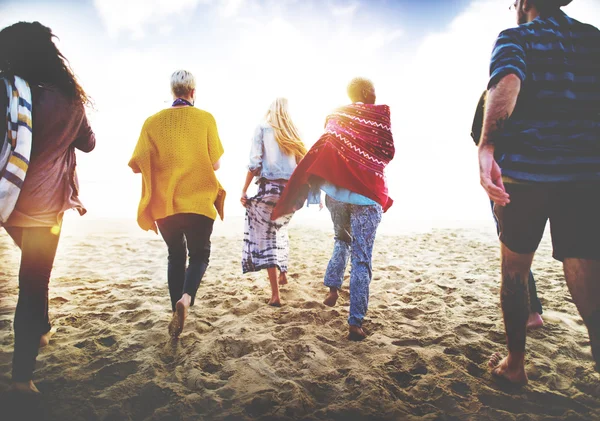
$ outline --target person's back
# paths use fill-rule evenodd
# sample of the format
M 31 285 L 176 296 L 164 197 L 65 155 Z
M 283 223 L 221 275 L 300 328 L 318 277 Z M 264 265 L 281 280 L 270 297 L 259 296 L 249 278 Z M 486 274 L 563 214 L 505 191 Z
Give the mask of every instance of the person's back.
M 82 213 L 86 212 L 78 197 L 78 183 L 75 171 L 75 147 L 87 153 L 95 147 L 95 137 L 88 123 L 83 105 L 79 102 L 74 101 L 58 89 L 53 87 L 36 87 L 32 89 L 33 105 L 33 138 L 29 169 L 16 206 L 7 224 L 20 226 L 59 225 L 63 212 L 74 207 Z
M 289 179 L 297 164 L 295 155 L 285 154 L 277 142 L 274 128 L 266 121 L 260 124 L 257 130 L 261 131 L 263 145 L 262 146 L 262 177 L 273 180 L 278 179 Z
M 161 111 L 148 118 L 145 122 L 129 165 L 135 173 L 142 173 L 142 195 L 138 211 L 138 223 L 142 229 L 159 231 L 168 248 L 168 267 L 167 274 L 171 307 L 173 315 L 167 329 L 172 337 L 177 338 L 182 332 L 189 308 L 194 304 L 196 293 L 208 267 L 211 249 L 210 239 L 217 213 L 223 218 L 223 209 L 225 194 L 214 173 L 220 168 L 220 159 L 224 152 L 218 133 L 215 120 L 210 113 L 195 108 L 196 84 L 194 76 L 187 70 L 178 70 L 171 75 L 171 91 L 174 100 L 172 107 Z
M 307 152 L 288 110 L 288 99 L 280 97 L 273 101 L 263 120 L 257 127 L 252 138 L 248 168 L 240 202 L 246 209 L 242 258 L 242 273 L 255 272 L 267 269 L 272 294 L 268 304 L 277 307 L 282 306 L 278 286 L 287 284 L 287 279 L 289 252 L 289 241 L 287 227 L 291 219 L 292 214 L 272 222 L 272 212 L 297 165 Z M 249 199 L 247 191 L 253 179 L 257 179 L 258 189 L 257 194 Z
M 549 222 L 551 229 L 553 257 L 563 263 L 565 278 L 575 304 L 588 330 L 594 358 L 600 370 L 600 291 L 597 287 L 600 274 L 600 202 L 598 198 L 600 194 L 600 32 L 594 27 L 577 22 L 559 10 L 573 0 L 516 0 L 513 5 L 519 27 L 503 31 L 497 39 L 492 56 L 485 114 L 478 154 L 481 184 L 494 204 L 494 213 L 498 221 L 501 246 L 501 302 L 507 338 L 508 356 L 493 355 L 489 363 L 493 374 L 516 384 L 528 383 L 524 361 L 529 311 L 527 280 L 535 254 Z
M 90 104 L 90 99 L 75 77 L 67 61 L 53 42 L 55 36 L 50 29 L 37 22 L 20 22 L 0 30 L 0 109 L 11 108 L 0 125 L 0 134 L 5 142 L 0 142 L 2 154 L 0 166 L 0 178 L 17 187 L 8 189 L 5 182 L 0 189 L 0 205 L 15 204 L 3 208 L 1 225 L 22 251 L 19 272 L 19 295 L 14 321 L 15 345 L 13 357 L 12 388 L 18 392 L 39 393 L 32 380 L 39 348 L 47 346 L 53 333 L 48 312 L 49 307 L 48 296 L 50 278 L 57 249 L 65 211 L 75 207 L 82 215 L 85 211 L 79 199 L 76 174 L 75 148 L 89 153 L 95 147 L 95 137 L 87 121 L 84 106 Z
M 600 32 L 597 28 L 574 20 L 559 10 L 547 16 L 541 16 L 530 22 L 502 32 L 492 62 L 491 85 L 505 76 L 511 67 L 519 73 L 523 83 L 515 111 L 507 123 L 505 132 L 498 134 L 496 155 L 505 177 L 526 181 L 545 182 L 600 181 Z M 503 58 L 506 51 L 515 52 L 511 57 Z
M 391 128 L 390 108 L 386 105 L 377 105 L 374 85 L 370 80 L 359 77 L 349 81 L 347 92 L 352 104 L 337 109 L 327 117 L 325 132 L 311 148 L 295 170 L 271 216 L 272 221 L 300 208 L 313 188 L 319 188 L 326 192 L 325 204 L 330 212 L 334 231 L 334 250 L 324 277 L 324 285 L 330 289 L 323 304 L 333 307 L 337 302 L 348 262 L 351 261 L 350 292 L 349 339 L 359 341 L 365 339 L 366 335 L 361 326 L 368 310 L 369 288 L 372 277 L 372 254 L 376 232 L 383 214 L 394 203 L 389 196 L 384 171 L 389 162 L 394 158 L 395 150 Z
M 173 107 L 161 111 L 147 119 L 143 128 L 155 153 L 151 155 L 152 169 L 152 191 L 151 206 L 153 218 L 158 219 L 178 213 L 200 213 L 213 219 L 217 216 L 214 204 L 218 188 L 218 183 L 213 167 L 222 153 L 213 116 L 208 112 L 192 107 Z

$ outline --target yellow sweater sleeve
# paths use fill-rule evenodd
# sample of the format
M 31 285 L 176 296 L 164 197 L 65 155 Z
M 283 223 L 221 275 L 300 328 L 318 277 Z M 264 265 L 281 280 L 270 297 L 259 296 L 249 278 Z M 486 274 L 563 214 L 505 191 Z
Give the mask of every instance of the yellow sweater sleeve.
M 146 122 L 142 128 L 142 129 L 135 148 L 132 156 L 128 164 L 132 169 L 134 173 L 141 173 L 141 168 L 144 164 L 144 161 L 149 159 L 148 142 L 148 135 L 146 129 Z
M 224 148 L 223 147 L 220 139 L 218 133 L 216 122 L 213 116 L 211 114 L 210 118 L 210 122 L 208 126 L 208 149 L 210 160 L 213 165 L 220 159 L 224 152 Z
M 156 225 L 152 216 L 151 206 L 152 190 L 152 178 L 151 149 L 150 138 L 148 134 L 146 122 L 143 127 L 135 149 L 131 159 L 129 165 L 135 173 L 142 173 L 142 196 L 138 208 L 138 223 L 141 228 L 145 230 L 152 230 L 157 233 Z

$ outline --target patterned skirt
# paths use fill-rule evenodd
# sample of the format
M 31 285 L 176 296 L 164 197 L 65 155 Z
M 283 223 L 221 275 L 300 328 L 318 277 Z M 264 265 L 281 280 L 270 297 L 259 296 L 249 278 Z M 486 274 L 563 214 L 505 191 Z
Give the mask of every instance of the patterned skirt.
M 288 226 L 293 214 L 283 216 L 275 221 L 271 221 L 271 214 L 285 187 L 286 183 L 277 181 L 261 180 L 257 195 L 249 199 L 246 210 L 242 264 L 243 273 L 254 272 L 267 268 L 276 267 L 282 272 L 287 272 L 288 267 L 289 249 Z

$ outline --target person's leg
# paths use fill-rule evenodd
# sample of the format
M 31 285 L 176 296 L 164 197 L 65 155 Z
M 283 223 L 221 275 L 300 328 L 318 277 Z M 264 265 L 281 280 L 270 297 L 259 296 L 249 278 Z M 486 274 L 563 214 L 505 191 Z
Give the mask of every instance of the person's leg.
M 174 269 L 174 273 L 177 277 L 172 287 L 170 282 L 171 299 L 174 304 L 174 315 L 169 327 L 169 332 L 173 337 L 177 338 L 183 330 L 187 316 L 189 307 L 194 304 L 196 293 L 208 266 L 211 248 L 210 238 L 213 228 L 214 220 L 204 216 L 195 214 L 177 214 L 177 224 L 170 232 L 173 236 L 167 235 L 169 239 L 169 264 L 171 276 L 171 262 L 172 254 L 177 253 L 173 260 L 178 264 Z M 186 245 L 189 252 L 189 265 L 185 271 L 185 261 Z M 179 264 L 183 253 L 183 269 Z M 183 241 L 178 235 L 185 237 Z M 179 247 L 184 247 L 182 252 Z
M 289 232 L 288 227 L 292 217 L 292 215 L 287 215 L 280 218 L 276 221 L 278 225 L 277 230 L 276 241 L 278 253 L 278 264 L 280 270 L 278 280 L 280 285 L 287 285 L 288 281 L 287 277 L 289 260 Z
M 20 250 L 22 247 L 22 242 L 23 228 L 19 227 L 5 227 L 5 229 L 8 234 L 19 248 Z
M 563 262 L 566 281 L 572 297 L 587 328 L 589 333 L 593 356 L 596 363 L 596 370 L 600 371 L 600 216 L 600 185 L 594 185 L 577 185 L 569 186 L 559 189 L 553 212 L 550 218 L 555 259 Z
M 268 303 L 268 305 L 275 307 L 281 307 L 281 301 L 279 291 L 279 286 L 277 272 L 277 267 L 268 267 L 267 270 L 268 275 L 272 293 L 272 295 Z
M 19 227 L 5 227 L 6 231 L 13 240 L 19 249 L 21 249 L 22 240 L 23 232 L 23 228 Z M 48 315 L 46 315 L 47 323 L 47 328 L 42 336 L 41 336 L 39 344 L 39 348 L 45 347 L 49 345 L 51 337 L 53 336 L 54 332 L 51 327 Z M 48 302 L 45 306 L 48 307 Z
M 508 347 L 508 356 L 501 360 L 498 354 L 493 356 L 490 362 L 495 375 L 506 378 L 513 383 L 522 384 L 527 383 L 527 376 L 525 372 L 524 365 L 527 324 L 529 313 L 529 305 L 528 282 L 529 273 L 534 254 L 520 254 L 512 252 L 503 244 L 501 248 L 502 259 L 501 272 L 502 270 L 501 302 Z
M 280 272 L 278 278 L 278 282 L 280 286 L 283 286 L 288 284 L 287 272 Z
M 530 270 L 528 279 L 529 297 L 529 313 L 527 325 L 527 329 L 535 329 L 543 326 L 544 324 L 542 317 L 543 311 L 542 305 L 537 294 L 537 289 L 535 280 L 532 271 Z
M 351 210 L 351 228 L 352 232 L 351 255 L 350 292 L 350 314 L 348 320 L 350 327 L 349 340 L 361 340 L 366 337 L 361 327 L 368 308 L 369 296 L 369 288 L 372 277 L 372 252 L 377 230 L 382 218 L 382 209 L 380 205 L 366 206 L 352 205 Z
M 548 217 L 550 202 L 550 191 L 543 186 L 505 184 L 507 191 L 511 197 L 511 202 L 506 206 L 495 206 L 494 210 L 499 226 L 501 246 L 501 303 L 508 347 L 508 356 L 504 359 L 498 354 L 493 355 L 489 363 L 493 374 L 516 384 L 524 384 L 528 382 L 524 367 L 526 333 L 530 307 L 528 286 L 530 269 L 533 257 L 542 238 Z
M 12 378 L 16 388 L 20 390 L 36 392 L 37 390 L 31 381 L 32 379 L 41 336 L 49 331 L 48 306 L 48 286 L 59 240 L 60 232 L 53 232 L 51 227 L 23 228 L 21 238 L 21 263 L 19 275 L 19 297 L 15 314 L 14 328 L 15 338 L 15 347 L 13 357 L 13 367 Z
M 213 231 L 214 220 L 202 215 L 191 214 L 186 216 L 186 222 L 184 228 L 185 235 L 189 252 L 189 264 L 185 276 L 185 280 L 182 293 L 190 296 L 190 305 L 194 304 L 196 293 L 208 267 L 211 253 L 211 243 L 210 239 Z
M 572 296 L 581 316 L 585 323 L 588 330 L 590 339 L 593 356 L 596 364 L 596 370 L 600 372 L 600 260 L 589 260 L 570 258 L 564 259 L 564 269 L 566 281 Z
M 268 304 L 275 307 L 280 307 L 281 303 L 279 287 L 288 284 L 287 276 L 289 257 L 289 245 L 288 226 L 293 215 L 285 215 L 272 222 L 272 230 L 275 230 L 275 242 L 274 246 L 277 260 L 277 265 L 272 267 L 267 268 L 267 270 L 272 292 L 272 296 Z M 278 202 L 282 189 L 278 195 L 274 196 Z M 276 203 L 274 198 L 273 203 Z M 279 268 L 279 277 L 278 275 Z
M 537 328 L 543 326 L 543 319 L 540 317 L 543 312 L 541 303 L 537 295 L 537 290 L 534 277 L 532 272 L 530 271 L 529 275 L 529 279 L 528 286 L 529 284 L 530 307 L 530 312 L 528 320 L 527 327 L 532 329 Z M 492 212 L 493 217 L 496 227 L 498 235 L 500 235 L 500 228 L 498 220 L 494 212 L 494 202 L 490 201 Z
M 180 225 L 180 215 L 174 215 L 157 221 L 158 228 L 160 233 L 168 247 L 168 267 L 167 274 L 169 291 L 172 307 L 172 311 L 176 312 L 176 303 L 181 297 L 183 290 L 185 277 L 187 254 L 185 237 Z
M 260 184 L 257 195 L 247 200 L 242 263 L 243 273 L 260 271 L 266 269 L 268 273 L 272 292 L 269 304 L 277 306 L 281 304 L 279 296 L 279 285 L 277 281 L 277 268 L 285 273 L 287 269 L 287 249 L 280 250 L 281 233 L 279 231 L 281 227 L 280 220 L 271 221 L 272 210 L 282 194 L 283 187 L 281 183 L 263 180 Z
M 350 205 L 338 201 L 326 195 L 326 205 L 330 213 L 334 228 L 334 247 L 332 255 L 327 267 L 324 279 L 324 285 L 330 289 L 330 291 L 323 303 L 328 306 L 334 306 L 338 298 L 338 290 L 342 287 L 343 279 L 350 255 L 350 245 L 352 241 L 350 221 Z

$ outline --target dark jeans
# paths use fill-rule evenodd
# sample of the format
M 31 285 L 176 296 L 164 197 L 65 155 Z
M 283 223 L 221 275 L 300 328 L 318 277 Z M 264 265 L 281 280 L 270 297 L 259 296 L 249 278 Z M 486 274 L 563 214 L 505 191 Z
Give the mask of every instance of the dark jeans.
M 177 301 L 186 293 L 192 297 L 192 306 L 194 302 L 197 290 L 209 264 L 211 246 L 210 239 L 213 228 L 214 220 L 202 215 L 194 214 L 177 214 L 157 221 L 158 228 L 168 248 L 168 283 L 173 312 L 175 312 Z M 186 270 L 186 255 L 189 250 L 189 265 Z
M 537 294 L 537 290 L 535 280 L 532 271 L 530 271 L 529 274 L 528 284 L 529 288 L 530 304 L 530 312 L 534 313 L 543 314 L 542 304 L 539 299 Z M 498 235 L 500 235 L 500 229 L 499 222 L 495 214 L 494 209 L 494 203 L 495 202 L 491 201 L 492 214 L 497 228 Z
M 41 336 L 49 331 L 51 327 L 49 322 L 48 311 L 48 296 L 49 282 L 59 240 L 60 231 L 53 233 L 51 227 L 37 227 L 29 228 L 7 227 L 7 231 L 21 250 L 21 261 L 19 275 L 19 296 L 15 314 L 14 325 L 15 343 L 14 348 L 12 377 L 14 382 L 26 382 L 32 379 Z

